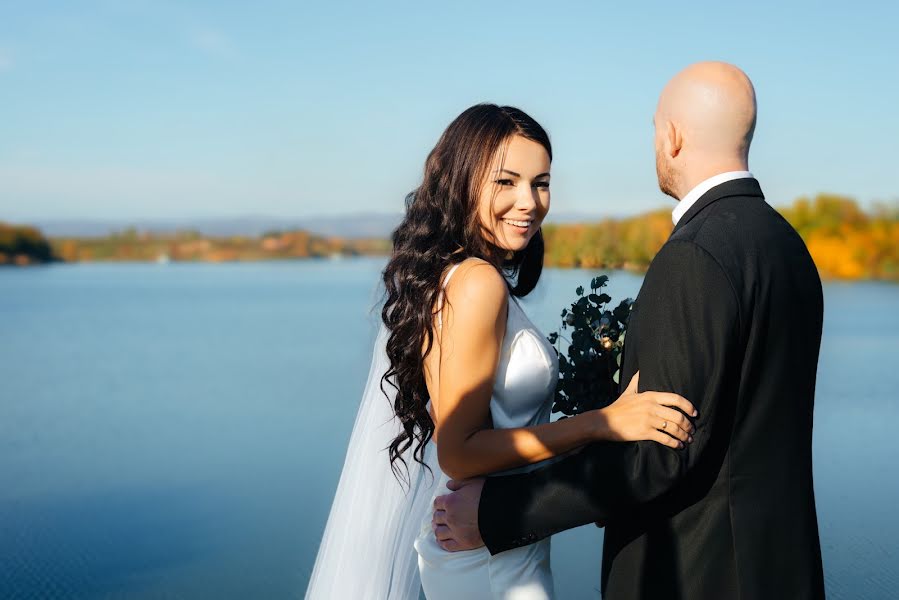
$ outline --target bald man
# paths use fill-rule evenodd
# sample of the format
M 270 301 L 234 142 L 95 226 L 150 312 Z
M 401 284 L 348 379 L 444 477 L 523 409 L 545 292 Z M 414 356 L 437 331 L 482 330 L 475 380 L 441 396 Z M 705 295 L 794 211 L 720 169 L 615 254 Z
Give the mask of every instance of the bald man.
M 639 371 L 639 389 L 676 392 L 699 408 L 693 443 L 678 451 L 654 442 L 592 444 L 562 460 L 529 473 L 452 484 L 456 492 L 436 499 L 435 530 L 445 549 L 462 550 L 485 544 L 492 554 L 525 545 L 563 530 L 593 522 L 606 523 L 602 569 L 602 596 L 608 599 L 723 600 L 824 598 L 824 588 L 812 477 L 812 416 L 823 307 L 820 279 L 804 244 L 793 228 L 766 203 L 759 184 L 748 171 L 748 155 L 756 121 L 756 97 L 749 78 L 734 65 L 701 62 L 680 72 L 663 89 L 654 118 L 657 173 L 661 190 L 676 199 L 674 232 L 650 265 L 630 319 L 620 382 L 627 382 Z

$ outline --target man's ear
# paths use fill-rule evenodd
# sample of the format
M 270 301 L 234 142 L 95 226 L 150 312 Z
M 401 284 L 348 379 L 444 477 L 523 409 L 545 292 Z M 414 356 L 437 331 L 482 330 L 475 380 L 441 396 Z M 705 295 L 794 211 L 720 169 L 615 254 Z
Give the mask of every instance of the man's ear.
M 679 129 L 673 122 L 668 121 L 666 125 L 666 134 L 668 146 L 668 153 L 673 158 L 678 156 L 682 148 L 683 140 Z

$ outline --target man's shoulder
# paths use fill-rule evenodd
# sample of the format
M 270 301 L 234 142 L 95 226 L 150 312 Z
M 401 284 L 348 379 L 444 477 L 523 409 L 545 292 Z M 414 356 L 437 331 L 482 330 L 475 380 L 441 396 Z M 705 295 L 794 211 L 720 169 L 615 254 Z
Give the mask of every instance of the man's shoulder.
M 719 199 L 706 207 L 689 221 L 675 230 L 666 245 L 688 242 L 700 248 L 724 267 L 746 269 L 745 255 L 754 255 L 761 246 L 777 246 L 784 243 L 792 243 L 797 235 L 790 225 L 761 197 L 736 195 Z
M 689 221 L 677 227 L 656 258 L 671 255 L 689 256 L 688 246 L 702 251 L 693 255 L 707 258 L 718 266 L 737 292 L 751 289 L 759 280 L 774 277 L 787 278 L 806 275 L 813 280 L 817 277 L 817 273 L 803 241 L 794 228 L 772 207 L 762 197 L 735 195 L 720 199 L 707 206 Z
M 754 253 L 752 247 L 761 236 L 761 232 L 769 230 L 777 214 L 762 198 L 750 196 L 733 196 L 720 199 L 707 206 L 687 222 L 677 227 L 651 263 L 648 277 L 667 279 L 679 276 L 675 271 L 709 277 L 720 282 L 727 281 L 727 287 L 735 291 L 742 288 L 749 266 L 745 257 Z

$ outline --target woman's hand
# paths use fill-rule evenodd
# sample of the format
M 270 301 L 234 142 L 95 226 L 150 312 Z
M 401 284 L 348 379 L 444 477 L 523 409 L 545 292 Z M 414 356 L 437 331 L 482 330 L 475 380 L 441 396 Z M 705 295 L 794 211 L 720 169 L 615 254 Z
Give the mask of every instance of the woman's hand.
M 651 440 L 673 448 L 683 448 L 685 443 L 692 442 L 692 434 L 695 428 L 685 414 L 695 417 L 698 413 L 690 402 L 677 394 L 651 391 L 637 393 L 639 372 L 631 380 L 627 388 L 617 400 L 607 407 L 598 411 L 602 422 L 599 437 L 606 441 L 630 441 Z

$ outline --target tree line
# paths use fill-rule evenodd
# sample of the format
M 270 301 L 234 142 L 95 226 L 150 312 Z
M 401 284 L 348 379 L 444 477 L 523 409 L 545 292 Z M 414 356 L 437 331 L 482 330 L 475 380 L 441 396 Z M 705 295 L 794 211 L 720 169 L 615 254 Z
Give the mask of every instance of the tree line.
M 310 258 L 340 255 L 382 255 L 390 253 L 390 241 L 383 239 L 350 239 L 320 236 L 303 230 L 269 232 L 259 236 L 206 237 L 194 231 L 157 235 L 131 229 L 98 238 L 55 238 L 49 241 L 34 227 L 0 223 L 0 264 L 32 264 L 62 260 L 68 262 L 95 261 L 149 261 L 158 260 L 215 262 Z M 803 238 L 822 276 L 834 279 L 873 279 L 899 281 L 899 205 L 877 205 L 866 212 L 852 198 L 830 194 L 820 194 L 812 198 L 800 198 L 790 206 L 778 210 Z M 545 263 L 548 267 L 569 268 L 645 270 L 673 229 L 670 210 L 663 209 L 628 218 L 603 220 L 595 223 L 548 224 L 543 227 L 546 248 Z
M 820 194 L 812 198 L 800 198 L 788 207 L 777 210 L 801 235 L 822 276 L 829 279 L 875 279 L 899 281 L 899 205 L 879 205 L 866 212 L 851 198 L 829 194 Z M 604 220 L 600 222 L 544 226 L 547 266 L 601 269 L 617 269 L 644 270 L 669 236 L 673 228 L 670 210 L 664 209 L 629 218 Z

